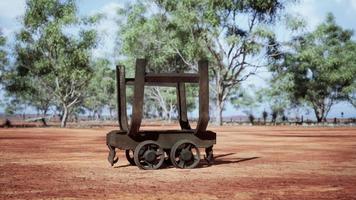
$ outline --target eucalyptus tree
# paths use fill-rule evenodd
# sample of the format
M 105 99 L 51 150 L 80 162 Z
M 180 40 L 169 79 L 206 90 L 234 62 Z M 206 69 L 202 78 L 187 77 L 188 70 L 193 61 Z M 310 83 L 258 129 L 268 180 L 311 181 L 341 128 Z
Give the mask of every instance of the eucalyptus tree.
M 5 90 L 5 96 L 7 100 L 6 106 L 10 108 L 7 109 L 15 113 L 28 105 L 34 107 L 40 114 L 41 112 L 45 116 L 51 104 L 52 96 L 45 91 L 40 87 L 36 87 L 35 82 L 29 77 L 21 76 L 22 72 L 20 71 L 16 71 L 9 62 L 7 55 L 8 54 L 4 47 L 6 43 L 5 38 L 6 37 L 0 36 L 0 44 L 1 48 L 0 53 L 0 71 L 1 75 L 0 82 L 2 86 Z
M 355 108 L 356 108 L 356 81 L 353 81 L 353 83 L 349 85 L 342 90 L 342 92 L 341 96 L 344 97 L 341 99 L 344 99 Z
M 97 17 L 91 17 L 83 19 L 77 16 L 77 8 L 74 0 L 27 0 L 25 13 L 22 18 L 22 27 L 17 36 L 15 52 L 16 62 L 13 71 L 18 78 L 17 80 L 28 80 L 32 83 L 30 88 L 42 93 L 34 93 L 32 97 L 40 98 L 43 93 L 53 97 L 53 102 L 58 104 L 61 108 L 62 114 L 61 127 L 65 127 L 70 111 L 82 101 L 87 89 L 88 82 L 92 76 L 93 71 L 90 65 L 90 57 L 91 49 L 96 45 L 96 31 L 92 28 L 91 24 L 97 20 Z M 27 81 L 13 82 L 16 85 L 27 87 Z
M 192 71 L 184 62 L 177 53 L 176 48 L 182 50 L 188 48 L 189 44 L 185 46 L 182 45 L 178 47 L 173 44 L 178 41 L 182 41 L 186 37 L 182 34 L 178 40 L 176 31 L 172 24 L 162 12 L 150 12 L 149 7 L 155 5 L 152 3 L 146 3 L 139 1 L 119 11 L 123 20 L 119 22 L 120 29 L 118 33 L 119 42 L 119 48 L 120 52 L 124 57 L 123 63 L 127 66 L 128 76 L 132 75 L 135 58 L 147 58 L 148 62 L 148 66 L 147 71 L 154 72 L 167 72 Z M 147 87 L 145 95 L 145 106 L 150 113 L 144 113 L 153 116 L 155 115 L 170 120 L 177 109 L 176 105 L 177 101 L 176 97 L 175 90 L 171 88 Z M 187 98 L 188 110 L 192 110 L 195 106 L 195 95 L 197 90 L 191 88 L 187 90 Z
M 352 40 L 353 31 L 345 29 L 336 24 L 333 14 L 328 14 L 326 20 L 318 26 L 314 31 L 302 34 L 292 39 L 287 49 L 279 52 L 280 56 L 271 67 L 272 72 L 274 73 L 276 82 L 283 82 L 284 88 L 280 89 L 290 96 L 290 99 L 299 104 L 307 103 L 313 109 L 318 122 L 325 120 L 332 106 L 337 102 L 345 100 L 355 101 L 356 63 L 356 42 Z
M 130 25 L 122 28 L 122 46 L 124 50 L 130 49 L 131 55 L 149 57 L 156 56 L 159 62 L 164 62 L 178 55 L 182 63 L 191 70 L 196 70 L 198 59 L 209 59 L 212 73 L 212 87 L 217 115 L 216 119 L 218 124 L 222 124 L 222 113 L 234 87 L 239 87 L 241 83 L 255 73 L 259 67 L 264 66 L 264 58 L 268 55 L 267 47 L 274 44 L 275 40 L 273 32 L 267 27 L 274 22 L 279 13 L 283 8 L 287 0 L 262 0 L 252 1 L 248 0 L 238 1 L 188 0 L 184 1 L 178 0 L 154 0 L 155 4 L 140 2 L 129 10 L 128 21 L 135 19 L 134 23 L 126 23 Z M 150 30 L 148 35 L 146 30 Z
M 8 55 L 6 49 L 6 38 L 3 34 L 0 28 L 0 90 L 2 89 L 3 79 L 5 72 L 6 69 L 8 64 Z M 5 104 L 5 101 L 4 103 L 2 98 L 0 101 L 0 105 L 2 108 Z
M 86 97 L 83 106 L 93 113 L 93 115 L 96 115 L 97 119 L 100 117 L 104 109 L 107 108 L 109 111 L 111 118 L 112 116 L 112 112 L 115 108 L 116 104 L 116 100 L 115 89 L 116 85 L 115 78 L 115 74 L 114 70 L 110 68 L 110 62 L 105 59 L 99 59 L 94 62 L 93 66 L 94 74 L 88 85 Z
M 1 28 L 0 31 L 0 83 L 1 85 L 3 75 L 6 68 L 8 64 L 8 59 L 7 54 L 8 54 L 6 50 L 6 38 L 1 31 Z

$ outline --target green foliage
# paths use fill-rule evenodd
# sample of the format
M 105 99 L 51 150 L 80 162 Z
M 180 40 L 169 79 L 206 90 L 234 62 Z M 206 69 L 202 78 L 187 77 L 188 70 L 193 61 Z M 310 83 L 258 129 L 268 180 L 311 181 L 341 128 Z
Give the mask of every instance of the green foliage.
M 124 55 L 132 62 L 134 57 L 149 57 L 151 69 L 157 71 L 168 70 L 160 66 L 172 66 L 172 63 L 180 63 L 181 67 L 190 70 L 197 70 L 197 60 L 204 59 L 209 59 L 213 81 L 212 84 L 218 112 L 220 116 L 216 118 L 221 121 L 221 115 L 226 100 L 228 100 L 234 87 L 239 87 L 240 83 L 255 73 L 261 61 L 254 62 L 248 58 L 262 54 L 274 37 L 273 32 L 266 27 L 274 22 L 279 12 L 287 1 L 272 0 L 264 1 L 254 1 L 248 0 L 238 1 L 188 0 L 184 1 L 178 0 L 154 0 L 155 4 L 139 2 L 131 6 L 125 11 L 120 12 L 127 17 L 121 25 L 120 37 Z M 155 12 L 150 12 L 152 7 Z
M 0 29 L 0 85 L 2 82 L 3 76 L 5 69 L 6 71 L 6 66 L 8 65 L 8 61 L 6 47 L 5 48 L 6 43 L 6 39 L 3 35 Z
M 186 60 L 182 59 L 179 54 L 186 56 L 188 52 L 193 51 L 193 47 L 194 43 L 190 43 L 185 37 L 189 34 L 184 34 L 184 31 L 179 29 L 176 24 L 168 20 L 167 16 L 161 13 L 149 14 L 147 10 L 147 5 L 141 2 L 139 2 L 119 11 L 121 14 L 126 17 L 124 21 L 120 23 L 120 29 L 119 33 L 121 52 L 127 59 L 123 62 L 128 67 L 127 74 L 133 76 L 134 62 L 136 58 L 147 58 L 149 62 L 148 71 L 155 72 L 174 72 L 183 70 L 188 71 L 192 69 L 187 66 Z M 176 105 L 177 101 L 176 96 L 176 91 L 169 88 L 157 88 L 147 87 L 145 106 L 147 111 L 147 115 L 157 115 L 169 120 L 172 114 L 177 110 Z M 195 107 L 195 99 L 188 97 L 188 109 L 191 110 Z M 196 88 L 189 88 L 187 91 L 187 96 L 193 96 L 197 92 Z M 158 113 L 152 114 L 157 111 Z
M 93 71 L 90 65 L 90 50 L 96 45 L 96 31 L 88 25 L 88 20 L 84 21 L 77 16 L 77 9 L 74 0 L 28 0 L 26 3 L 26 11 L 23 18 L 23 27 L 17 34 L 15 51 L 16 61 L 14 68 L 8 73 L 7 86 L 8 93 L 16 95 L 36 105 L 48 108 L 49 102 L 60 106 L 62 111 L 62 127 L 66 125 L 66 121 L 72 108 L 82 101 L 88 83 L 92 75 Z M 79 27 L 77 32 L 71 30 L 72 27 Z
M 272 118 L 275 117 L 274 122 L 278 116 L 283 116 L 286 109 L 291 108 L 292 105 L 288 96 L 282 89 L 286 86 L 280 82 L 272 82 L 272 87 L 268 88 L 262 88 L 254 92 L 254 87 L 251 85 L 248 86 L 248 90 L 240 88 L 239 90 L 234 92 L 234 95 L 230 99 L 230 100 L 235 109 L 243 109 L 244 113 L 249 116 L 251 114 L 255 113 L 254 109 L 258 107 L 264 107 L 270 110 Z M 262 117 L 265 123 L 269 113 L 264 110 L 262 113 Z
M 84 107 L 96 114 L 100 116 L 104 108 L 108 106 L 109 110 L 112 115 L 111 111 L 115 109 L 116 105 L 116 98 L 115 94 L 116 90 L 115 72 L 114 70 L 110 68 L 110 62 L 105 59 L 98 59 L 93 65 L 93 69 L 95 72 L 87 87 L 87 96 L 84 102 Z
M 288 83 L 286 79 L 283 79 L 286 77 L 279 77 L 279 79 L 276 78 L 270 82 L 271 87 L 267 88 L 262 88 L 258 91 L 257 92 L 257 100 L 261 106 L 263 104 L 268 106 L 272 113 L 273 114 L 274 112 L 277 118 L 278 114 L 279 116 L 283 115 L 286 109 L 291 108 L 295 105 L 291 102 L 290 96 L 286 93 L 284 92 L 287 87 L 288 87 Z
M 179 27 L 184 26 L 191 27 L 192 31 L 186 32 L 194 38 L 191 42 L 197 44 L 199 54 L 194 55 L 198 58 L 209 58 L 213 80 L 212 84 L 215 97 L 217 115 L 216 119 L 217 123 L 222 124 L 222 112 L 226 102 L 233 93 L 232 92 L 241 85 L 240 83 L 244 81 L 256 72 L 263 62 L 253 58 L 258 56 L 263 57 L 268 55 L 262 55 L 270 44 L 271 39 L 274 38 L 274 34 L 267 26 L 274 22 L 279 11 L 283 9 L 284 1 L 277 1 L 273 0 L 269 1 L 220 1 L 202 0 L 200 1 L 175 1 L 172 5 L 172 1 L 159 1 L 168 11 L 173 10 L 174 14 L 177 14 L 177 22 Z
M 135 58 L 148 58 L 149 62 L 149 70 L 161 72 L 164 71 L 172 71 L 176 70 L 176 67 L 183 68 L 182 61 L 178 55 L 179 51 L 191 51 L 192 47 L 188 44 L 188 40 L 184 38 L 188 35 L 173 22 L 169 21 L 168 16 L 161 13 L 153 14 L 148 13 L 147 8 L 149 6 L 139 1 L 138 3 L 130 6 L 121 11 L 122 15 L 127 17 L 120 25 L 120 29 L 119 33 L 121 52 L 130 62 L 130 66 L 133 66 Z M 183 47 L 182 43 L 186 40 Z
M 345 30 L 336 24 L 335 20 L 332 14 L 328 14 L 326 21 L 318 26 L 315 31 L 301 35 L 293 39 L 290 43 L 291 51 L 287 52 L 283 52 L 283 57 L 274 64 L 271 69 L 277 76 L 275 81 L 279 82 L 283 81 L 285 82 L 283 90 L 289 94 L 291 99 L 298 103 L 307 102 L 313 109 L 319 122 L 325 119 L 331 107 L 335 102 L 346 99 L 355 94 L 356 55 L 356 44 L 352 39 L 353 32 L 350 30 Z
M 307 22 L 305 20 L 298 16 L 286 15 L 285 18 L 285 24 L 287 28 L 293 31 L 298 31 L 302 30 L 307 26 Z
M 5 115 L 6 115 L 10 116 L 15 114 L 16 112 L 17 111 L 23 109 L 23 105 L 22 102 L 17 99 L 10 99 L 12 100 L 7 99 L 5 105 L 4 104 L 5 108 L 5 111 L 4 109 Z
M 240 87 L 238 91 L 236 88 L 234 92 L 233 90 L 234 95 L 231 96 L 230 101 L 232 105 L 233 105 L 235 109 L 244 109 L 244 112 L 248 114 L 252 114 L 253 113 L 253 109 L 258 106 L 259 101 L 256 101 L 256 95 L 250 92 L 250 91 L 254 89 L 254 86 L 252 85 L 248 85 L 249 89 L 247 90 L 243 88 Z

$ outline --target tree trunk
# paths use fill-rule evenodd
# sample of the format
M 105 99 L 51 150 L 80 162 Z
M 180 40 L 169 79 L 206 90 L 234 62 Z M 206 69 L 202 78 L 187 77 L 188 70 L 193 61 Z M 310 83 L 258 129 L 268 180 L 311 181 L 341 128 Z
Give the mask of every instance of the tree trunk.
M 46 117 L 48 110 L 48 108 L 47 108 L 43 109 L 43 111 L 42 116 L 45 117 Z
M 314 110 L 317 121 L 317 123 L 321 123 L 323 121 L 324 117 L 324 112 L 319 107 L 315 107 L 313 108 Z
M 220 126 L 224 125 L 223 124 L 223 119 L 222 115 L 223 109 L 223 103 L 221 99 L 220 100 L 218 96 L 217 100 L 216 105 L 217 103 L 216 112 L 217 113 L 216 120 L 216 124 Z
M 113 110 L 110 106 L 109 108 L 109 114 L 110 120 L 113 120 L 113 117 L 112 112 Z
M 168 122 L 171 123 L 172 116 L 174 108 L 174 104 L 173 106 L 172 102 L 170 102 L 169 109 Z
M 222 115 L 224 103 L 223 100 L 223 89 L 221 85 L 221 82 L 220 71 L 217 71 L 216 78 L 216 111 L 217 117 L 216 115 L 215 121 L 217 125 L 222 126 L 223 124 L 223 119 Z
M 165 120 L 169 119 L 169 112 L 165 101 L 162 99 L 163 100 L 159 102 L 160 104 L 160 106 L 162 110 L 162 118 Z
M 45 108 L 43 111 L 42 116 L 43 116 L 42 120 L 43 126 L 46 126 L 44 127 L 48 126 L 46 121 L 46 117 L 48 110 L 48 108 Z
M 67 106 L 63 106 L 63 113 L 61 121 L 61 128 L 65 128 L 67 123 L 69 113 L 68 110 Z

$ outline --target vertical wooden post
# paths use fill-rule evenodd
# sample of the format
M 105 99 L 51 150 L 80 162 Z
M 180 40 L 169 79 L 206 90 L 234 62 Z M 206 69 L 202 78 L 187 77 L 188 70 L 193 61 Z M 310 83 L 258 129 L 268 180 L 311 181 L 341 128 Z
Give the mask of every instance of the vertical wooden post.
M 119 121 L 120 130 L 127 131 L 128 131 L 128 122 L 127 118 L 126 101 L 126 91 L 125 74 L 125 70 L 124 66 L 122 66 L 118 65 L 117 67 L 116 65 L 116 69 L 117 89 L 117 96 L 118 116 L 118 123 Z
M 208 61 L 206 61 L 202 60 L 198 62 L 199 74 L 199 117 L 195 134 L 203 133 L 205 132 L 208 124 L 209 118 L 209 86 L 208 65 Z
M 183 83 L 177 83 L 177 101 L 179 120 L 180 125 L 181 129 L 186 130 L 190 130 L 191 128 L 188 119 L 187 114 L 187 110 L 186 95 L 185 84 Z
M 145 70 L 147 62 L 145 59 L 137 59 L 136 62 L 135 72 L 134 89 L 134 99 L 132 111 L 131 125 L 130 126 L 129 135 L 134 135 L 138 133 L 142 121 L 143 113 L 143 105 L 144 95 L 145 75 Z

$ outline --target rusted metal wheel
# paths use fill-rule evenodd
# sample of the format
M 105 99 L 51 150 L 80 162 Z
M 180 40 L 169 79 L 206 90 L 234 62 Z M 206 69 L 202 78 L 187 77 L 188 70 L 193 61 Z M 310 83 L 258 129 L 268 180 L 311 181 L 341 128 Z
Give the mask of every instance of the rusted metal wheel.
M 194 168 L 199 164 L 200 160 L 200 154 L 199 150 L 196 145 L 192 142 L 188 140 L 181 140 L 174 144 L 171 150 L 170 156 L 172 164 L 176 167 L 179 168 L 186 169 L 190 169 Z
M 135 166 L 136 165 L 134 159 L 134 150 L 130 149 L 126 150 L 125 149 L 125 154 L 127 159 L 130 164 L 131 165 Z
M 164 161 L 165 155 L 164 156 L 164 151 L 157 142 L 156 142 L 150 140 L 142 142 L 135 148 L 134 153 L 134 161 L 137 166 L 142 169 L 148 170 L 157 169 L 161 167 Z

